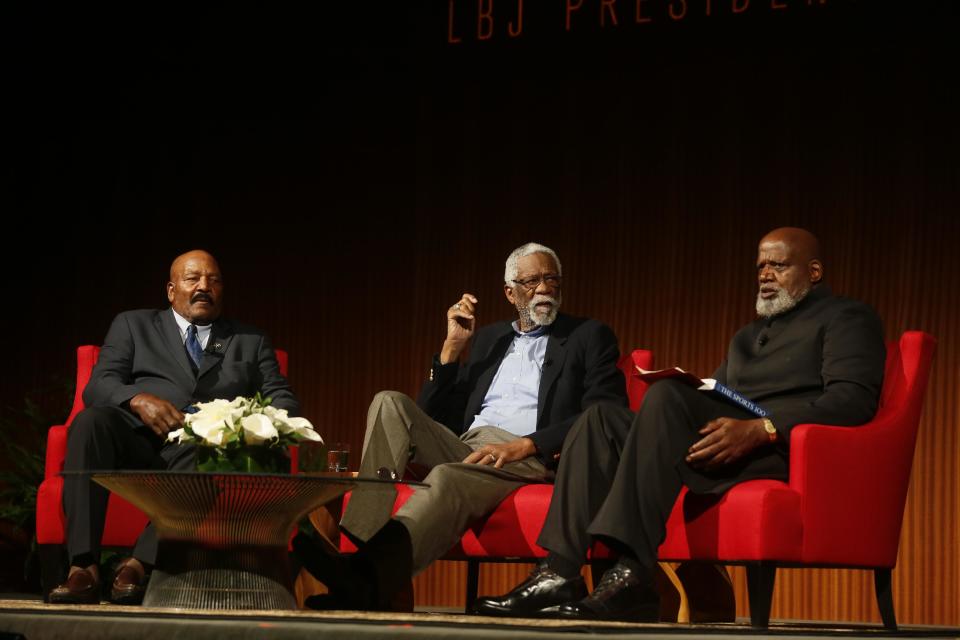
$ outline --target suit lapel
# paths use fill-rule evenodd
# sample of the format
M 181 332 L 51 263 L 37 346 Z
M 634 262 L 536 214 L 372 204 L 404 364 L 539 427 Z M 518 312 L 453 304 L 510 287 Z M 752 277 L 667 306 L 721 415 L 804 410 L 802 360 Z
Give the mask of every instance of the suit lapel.
M 233 328 L 228 322 L 222 321 L 216 321 L 213 325 L 206 349 L 204 351 L 197 376 L 199 378 L 221 363 L 225 352 L 234 334 Z
M 562 371 L 566 355 L 565 343 L 568 337 L 565 325 L 560 315 L 556 320 L 547 340 L 547 347 L 544 359 L 538 395 L 537 430 L 541 427 L 545 412 L 546 402 L 552 388 L 558 379 Z
M 193 369 L 187 359 L 188 357 L 182 340 L 180 335 L 180 331 L 173 316 L 173 312 L 170 308 L 157 314 L 154 320 L 155 325 L 162 338 L 165 345 L 174 361 L 175 360 L 191 381 L 195 378 Z

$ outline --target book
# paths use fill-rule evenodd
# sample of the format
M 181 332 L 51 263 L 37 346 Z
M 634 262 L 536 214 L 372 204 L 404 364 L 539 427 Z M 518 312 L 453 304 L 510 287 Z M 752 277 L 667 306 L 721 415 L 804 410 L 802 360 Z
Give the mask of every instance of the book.
M 640 379 L 648 383 L 652 383 L 664 379 L 674 379 L 694 387 L 713 396 L 733 403 L 759 417 L 770 415 L 768 411 L 736 391 L 722 384 L 711 378 L 702 379 L 697 376 L 678 367 L 650 371 L 637 367 Z

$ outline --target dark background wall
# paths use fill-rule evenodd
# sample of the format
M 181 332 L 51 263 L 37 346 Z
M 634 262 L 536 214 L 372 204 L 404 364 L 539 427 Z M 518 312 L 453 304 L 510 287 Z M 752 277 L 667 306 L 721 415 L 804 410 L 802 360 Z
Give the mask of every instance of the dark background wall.
M 822 238 L 830 286 L 877 307 L 891 340 L 907 329 L 924 329 L 941 340 L 918 445 L 895 586 L 901 618 L 907 622 L 960 624 L 960 486 L 957 319 L 960 166 L 957 157 L 955 9 L 947 2 L 816 2 L 753 3 L 736 15 L 728 2 L 690 2 L 683 20 L 671 20 L 667 0 L 647 0 L 642 9 L 654 21 L 637 25 L 632 1 L 615 3 L 617 25 L 599 3 L 586 0 L 566 30 L 564 1 L 526 2 L 522 35 L 508 37 L 516 4 L 497 1 L 489 40 L 477 40 L 476 2 L 438 0 L 383 11 L 340 5 L 293 11 L 235 3 L 182 16 L 133 8 L 67 14 L 34 8 L 9 9 L 5 25 L 17 115 L 4 126 L 4 334 L 9 336 L 0 402 L 6 412 L 31 394 L 51 413 L 67 414 L 62 380 L 73 375 L 75 345 L 100 342 L 112 317 L 122 309 L 163 306 L 167 265 L 182 250 L 203 246 L 218 256 L 227 279 L 228 313 L 258 325 L 291 354 L 290 376 L 309 416 L 327 440 L 361 444 L 366 404 L 379 388 L 416 392 L 443 337 L 445 308 L 467 290 L 479 296 L 481 323 L 510 316 L 500 281 L 505 254 L 528 239 L 554 246 L 565 264 L 564 308 L 600 318 L 614 326 L 623 349 L 651 348 L 662 366 L 677 364 L 705 374 L 717 365 L 733 332 L 753 316 L 755 242 L 769 229 L 785 224 L 806 226 Z M 794 618 L 876 619 L 868 578 L 852 571 L 781 575 L 773 615 Z M 443 563 L 417 580 L 418 602 L 451 605 L 462 599 L 462 568 Z M 482 572 L 486 592 L 511 587 L 517 573 L 495 568 Z

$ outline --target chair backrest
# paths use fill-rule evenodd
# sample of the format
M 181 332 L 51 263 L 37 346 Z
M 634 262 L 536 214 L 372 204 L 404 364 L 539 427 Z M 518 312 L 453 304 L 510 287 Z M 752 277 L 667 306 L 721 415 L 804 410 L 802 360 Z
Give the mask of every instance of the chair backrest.
M 99 358 L 100 347 L 95 345 L 82 345 L 77 348 L 77 374 L 75 394 L 73 406 L 67 420 L 64 424 L 71 424 L 76 415 L 85 408 L 82 396 L 84 390 L 89 382 L 93 368 Z M 275 352 L 281 374 L 287 377 L 288 355 L 285 350 L 276 349 Z
M 639 409 L 643 397 L 649 385 L 638 378 L 637 367 L 649 370 L 653 367 L 653 352 L 649 350 L 637 349 L 619 359 L 618 365 L 626 379 L 627 394 L 630 408 L 633 412 Z

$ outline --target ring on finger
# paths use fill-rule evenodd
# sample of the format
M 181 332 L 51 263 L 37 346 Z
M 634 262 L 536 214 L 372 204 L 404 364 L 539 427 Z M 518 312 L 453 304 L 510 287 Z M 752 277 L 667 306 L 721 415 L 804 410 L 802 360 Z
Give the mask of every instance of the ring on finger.
M 462 305 L 459 302 L 454 305 L 454 307 L 455 309 L 460 310 Z

